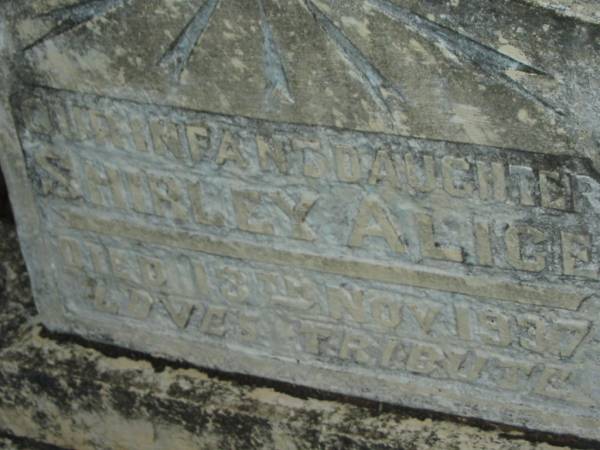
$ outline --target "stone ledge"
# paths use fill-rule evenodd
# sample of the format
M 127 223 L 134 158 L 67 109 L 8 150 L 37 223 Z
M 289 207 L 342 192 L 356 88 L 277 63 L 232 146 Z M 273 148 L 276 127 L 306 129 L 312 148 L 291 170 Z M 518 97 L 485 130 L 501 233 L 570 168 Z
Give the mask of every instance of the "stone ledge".
M 0 247 L 2 300 L 0 306 L 0 430 L 32 440 L 29 445 L 2 437 L 0 448 L 34 448 L 33 442 L 43 442 L 47 445 L 79 449 L 122 449 L 259 448 L 294 449 L 332 448 L 409 449 L 518 449 L 597 448 L 597 444 L 568 437 L 537 434 L 479 422 L 474 427 L 473 422 L 415 411 L 408 411 L 399 407 L 337 396 L 253 378 L 206 371 L 109 346 L 89 343 L 82 339 L 49 333 L 36 324 L 23 263 L 20 259 L 14 231 L 10 225 L 0 224 L 3 238 Z

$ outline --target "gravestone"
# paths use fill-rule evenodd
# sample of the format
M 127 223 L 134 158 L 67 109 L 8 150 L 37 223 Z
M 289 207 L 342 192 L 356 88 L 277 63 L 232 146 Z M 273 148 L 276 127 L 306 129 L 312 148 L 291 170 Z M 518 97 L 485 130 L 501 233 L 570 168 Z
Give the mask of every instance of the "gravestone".
M 254 0 L 32 0 L 7 7 L 3 43 L 5 55 L 13 49 L 13 65 L 3 67 L 2 160 L 39 309 L 44 323 L 51 329 L 222 370 L 260 376 L 356 396 L 600 440 L 600 336 L 599 332 L 600 208 L 600 17 L 593 1 L 482 0 Z

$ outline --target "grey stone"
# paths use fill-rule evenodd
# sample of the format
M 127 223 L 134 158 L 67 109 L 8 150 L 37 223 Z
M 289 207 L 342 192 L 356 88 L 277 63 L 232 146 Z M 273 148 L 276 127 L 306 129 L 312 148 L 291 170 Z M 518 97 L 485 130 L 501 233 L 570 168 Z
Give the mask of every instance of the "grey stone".
M 409 0 L 276 0 L 242 1 L 99 0 L 91 2 L 36 0 L 5 3 L 0 44 L 5 57 L 0 120 L 3 171 L 6 175 L 38 308 L 47 327 L 208 367 L 260 376 L 393 403 L 600 439 L 598 302 L 600 181 L 599 89 L 600 35 L 598 9 L 592 1 L 528 0 L 422 2 Z
M 26 282 L 27 276 L 12 226 L 0 222 L 0 260 L 4 269 L 0 275 L 0 337 L 6 329 L 16 330 L 0 341 L 0 450 L 96 450 L 141 449 L 145 450 L 254 449 L 298 450 L 303 449 L 366 449 L 459 450 L 472 449 L 503 450 L 593 448 L 594 443 L 568 437 L 529 433 L 489 423 L 483 429 L 466 422 L 401 408 L 337 396 L 245 377 L 204 371 L 120 349 L 47 332 L 40 327 L 32 307 L 33 301 Z

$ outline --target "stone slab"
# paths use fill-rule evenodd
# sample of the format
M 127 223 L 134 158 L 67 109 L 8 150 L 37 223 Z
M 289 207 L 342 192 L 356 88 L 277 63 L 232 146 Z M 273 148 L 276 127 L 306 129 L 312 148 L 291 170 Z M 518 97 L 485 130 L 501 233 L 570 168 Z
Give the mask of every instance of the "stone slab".
M 479 427 L 464 420 L 436 416 L 423 411 L 409 411 L 397 406 L 343 397 L 240 375 L 210 372 L 114 347 L 97 344 L 68 336 L 50 333 L 39 325 L 13 226 L 0 222 L 0 450 L 65 450 L 170 449 L 236 449 L 241 448 L 290 450 L 313 449 L 382 449 L 445 450 L 482 449 L 491 450 L 530 449 L 545 450 L 596 448 L 596 443 L 570 437 L 528 432 L 492 424 Z
M 598 300 L 600 181 L 600 137 L 598 133 L 600 34 L 594 4 L 524 0 L 423 2 L 407 0 L 204 1 L 102 0 L 90 2 L 34 0 L 6 8 L 1 45 L 12 64 L 3 66 L 2 157 L 37 304 L 47 327 L 211 368 L 249 374 L 382 401 L 598 439 L 600 435 Z

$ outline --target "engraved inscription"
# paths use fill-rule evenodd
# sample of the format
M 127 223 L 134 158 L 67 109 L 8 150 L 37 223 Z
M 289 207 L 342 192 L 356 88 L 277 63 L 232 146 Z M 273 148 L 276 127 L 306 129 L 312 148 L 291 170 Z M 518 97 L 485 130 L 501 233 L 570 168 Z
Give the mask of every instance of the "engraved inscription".
M 288 355 L 300 352 L 322 359 L 342 360 L 360 366 L 479 384 L 505 390 L 528 390 L 538 395 L 569 400 L 578 403 L 585 402 L 566 380 L 575 369 L 564 363 L 578 351 L 591 330 L 591 322 L 580 314 L 521 313 L 514 309 L 500 309 L 462 300 L 451 305 L 438 298 L 423 297 L 423 292 L 367 286 L 350 280 L 328 280 L 314 272 L 294 272 L 270 266 L 247 267 L 229 259 L 196 252 L 173 252 L 151 247 L 136 249 L 133 244 L 113 243 L 102 237 L 85 238 L 76 231 L 56 239 L 64 268 L 73 284 L 86 285 L 85 280 L 92 280 L 83 299 L 75 298 L 70 307 L 79 311 L 92 310 L 138 321 L 166 321 L 173 327 L 197 337 L 219 338 Z M 559 375 L 563 377 L 558 387 L 549 379 Z M 549 363 L 538 362 L 538 356 L 543 356 Z
M 66 308 L 74 318 L 118 321 L 131 329 L 147 326 L 190 341 L 283 360 L 291 359 L 338 370 L 468 384 L 495 392 L 519 392 L 525 396 L 566 401 L 574 405 L 589 405 L 597 394 L 584 379 L 583 360 L 595 367 L 600 358 L 592 344 L 596 323 L 584 310 L 598 292 L 600 227 L 594 207 L 600 194 L 600 183 L 586 161 L 495 148 L 231 117 L 39 89 L 16 104 L 27 169 L 46 220 L 45 232 L 61 272 L 56 283 L 68 294 Z

